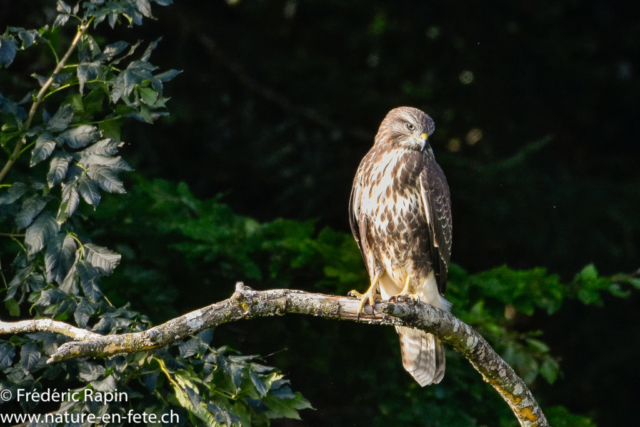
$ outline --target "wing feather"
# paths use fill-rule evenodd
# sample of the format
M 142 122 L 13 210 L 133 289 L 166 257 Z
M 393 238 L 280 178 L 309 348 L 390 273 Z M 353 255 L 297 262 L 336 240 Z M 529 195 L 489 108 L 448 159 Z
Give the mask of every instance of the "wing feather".
M 429 223 L 430 237 L 429 244 L 433 262 L 433 266 L 438 285 L 438 289 L 441 295 L 445 293 L 452 243 L 452 223 L 450 193 L 446 178 L 442 170 L 432 157 L 420 177 L 422 198 Z
M 349 217 L 350 227 L 355 240 L 362 254 L 365 264 L 367 263 L 367 259 L 362 242 L 362 237 L 360 231 L 359 219 L 360 213 L 361 192 L 362 190 L 360 181 L 359 179 L 360 175 L 359 170 L 355 177 L 351 192 L 349 204 Z

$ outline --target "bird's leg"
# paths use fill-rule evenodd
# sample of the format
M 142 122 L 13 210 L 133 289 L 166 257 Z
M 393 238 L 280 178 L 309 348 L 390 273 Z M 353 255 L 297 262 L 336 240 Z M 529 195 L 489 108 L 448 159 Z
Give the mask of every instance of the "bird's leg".
M 407 276 L 404 287 L 400 293 L 400 295 L 406 295 L 410 293 L 409 291 L 410 291 L 411 276 L 409 275 L 407 275 Z
M 411 292 L 411 285 L 410 287 L 411 280 L 411 276 L 407 275 L 404 286 L 400 294 L 393 296 L 388 300 L 391 302 L 396 302 L 398 301 L 398 297 L 405 296 L 406 296 L 412 299 L 419 299 L 418 295 L 414 293 Z
M 371 307 L 373 313 L 375 313 L 374 309 L 376 296 L 377 296 L 377 289 L 379 278 L 379 274 L 375 274 L 370 287 L 364 294 L 360 294 L 360 293 L 354 290 L 350 291 L 348 295 L 353 296 L 360 298 L 360 304 L 357 313 L 357 319 L 358 321 L 363 310 L 366 303 L 368 302 Z

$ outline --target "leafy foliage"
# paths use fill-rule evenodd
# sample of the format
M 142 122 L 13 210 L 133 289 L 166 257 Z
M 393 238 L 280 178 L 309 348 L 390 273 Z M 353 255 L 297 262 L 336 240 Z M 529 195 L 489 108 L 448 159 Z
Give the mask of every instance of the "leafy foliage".
M 18 245 L 12 248 L 17 255 L 13 263 L 13 277 L 7 284 L 4 269 L 0 272 L 5 280 L 4 303 L 11 316 L 29 315 L 34 317 L 63 320 L 102 334 L 141 331 L 150 327 L 150 319 L 125 305 L 117 308 L 104 295 L 99 281 L 113 273 L 121 260 L 121 254 L 93 242 L 83 235 L 84 222 L 92 212 L 82 212 L 81 200 L 95 210 L 103 198 L 103 193 L 126 193 L 119 174 L 132 168 L 117 154 L 121 146 L 120 127 L 128 117 L 150 124 L 166 113 L 162 86 L 180 73 L 174 70 L 160 72 L 149 60 L 160 39 L 151 43 L 140 56 L 136 50 L 140 45 L 121 41 L 102 47 L 88 32 L 78 32 L 77 64 L 59 64 L 63 69 L 76 72 L 53 74 L 49 77 L 35 76 L 41 88 L 32 90 L 22 102 L 15 102 L 0 93 L 0 110 L 3 122 L 0 138 L 3 149 L 10 155 L 12 145 L 16 147 L 14 160 L 25 152 L 31 153 L 29 174 L 16 175 L 13 184 L 3 184 L 0 193 L 0 217 L 2 228 Z M 268 425 L 271 418 L 299 418 L 298 411 L 311 407 L 308 401 L 289 387 L 288 382 L 276 369 L 260 364 L 258 356 L 241 356 L 226 346 L 216 349 L 210 346 L 214 334 L 206 331 L 167 350 L 122 356 L 104 361 L 76 360 L 50 365 L 45 362 L 67 338 L 56 333 L 34 333 L 0 340 L 0 388 L 14 392 L 18 389 L 35 390 L 51 387 L 101 391 L 125 391 L 131 399 L 126 403 L 65 402 L 56 410 L 60 413 L 124 414 L 129 410 L 161 414 L 171 409 L 178 410 L 184 423 L 188 419 L 195 425 Z M 150 2 L 146 0 L 96 1 L 79 3 L 72 7 L 58 0 L 54 28 L 63 27 L 71 20 L 98 25 L 107 19 L 112 28 L 119 21 L 140 25 L 143 17 L 152 17 Z M 0 39 L 0 66 L 9 67 L 20 50 L 48 42 L 59 30 L 10 28 Z M 20 401 L 24 412 L 38 411 L 37 402 Z M 15 403 L 3 403 L 3 412 L 17 410 Z M 28 114 L 22 105 L 29 100 L 35 105 Z M 171 0 L 155 0 L 159 5 L 169 5 Z M 40 100 L 44 100 L 45 107 L 39 115 Z M 24 242 L 18 239 L 24 229 Z
M 203 299 L 214 301 L 228 297 L 234 281 L 241 279 L 250 285 L 268 288 L 314 286 L 317 291 L 341 295 L 368 282 L 360 254 L 351 236 L 326 228 L 319 230 L 312 221 L 303 222 L 280 219 L 264 223 L 236 214 L 218 198 L 203 200 L 195 198 L 185 184 L 172 184 L 163 180 L 148 181 L 139 177 L 127 199 L 117 203 L 106 202 L 96 214 L 102 220 L 96 234 L 109 236 L 120 243 L 126 258 L 124 270 L 118 269 L 106 288 L 110 298 L 136 301 L 154 316 L 170 316 L 188 309 L 166 296 L 178 294 L 175 288 L 185 283 Z M 447 296 L 454 304 L 453 313 L 479 330 L 514 369 L 533 387 L 541 381 L 551 384 L 563 376 L 558 359 L 545 341 L 542 331 L 528 329 L 526 319 L 538 313 L 554 316 L 568 300 L 596 304 L 605 295 L 622 296 L 640 285 L 637 278 L 624 275 L 601 277 L 592 265 L 587 266 L 568 283 L 542 268 L 516 270 L 503 266 L 471 275 L 460 266 L 452 265 Z M 497 418 L 505 426 L 512 425 L 513 417 L 505 404 L 478 379 L 477 374 L 460 355 L 450 352 L 448 356 L 447 381 L 436 387 L 418 390 L 401 368 L 399 353 L 370 365 L 362 364 L 348 372 L 341 380 L 360 393 L 353 401 L 346 391 L 344 399 L 362 410 L 380 395 L 385 399 L 371 416 L 378 426 L 401 422 L 423 426 L 426 419 L 449 425 L 470 425 L 495 424 Z M 253 322 L 247 335 L 264 338 L 266 349 L 273 349 L 273 335 L 281 337 L 283 346 L 297 348 L 281 361 L 299 369 L 317 396 L 337 392 L 325 379 L 336 368 L 329 365 L 337 352 L 346 352 L 354 346 L 370 354 L 397 349 L 397 338 L 391 330 L 380 340 L 380 332 L 353 332 L 339 341 L 347 325 L 319 325 L 305 320 L 284 318 L 281 326 Z M 588 419 L 571 414 L 569 425 L 583 425 Z M 590 289 L 599 299 L 583 299 L 584 289 Z M 391 375 L 398 380 L 381 383 L 374 379 Z M 551 414 L 570 413 L 561 408 Z M 116 228 L 106 218 L 115 219 Z
M 127 196 L 112 198 L 107 193 L 122 194 L 126 188 L 119 174 L 132 168 L 117 154 L 122 146 L 120 127 L 129 117 L 149 124 L 166 113 L 162 87 L 179 73 L 176 69 L 162 72 L 149 61 L 159 40 L 146 45 L 121 41 L 105 45 L 91 30 L 81 38 L 73 64 L 50 76 L 34 75 L 33 84 L 45 85 L 52 79 L 42 107 L 29 123 L 28 105 L 39 90 L 30 91 L 25 98 L 0 95 L 1 144 L 8 157 L 18 142 L 26 147 L 19 154 L 31 155 L 29 174 L 12 172 L 12 183 L 0 188 L 0 215 L 3 253 L 17 254 L 11 270 L 3 268 L 5 307 L 13 317 L 54 317 L 103 334 L 148 329 L 150 318 L 161 321 L 194 307 L 179 298 L 178 288 L 187 284 L 200 301 L 215 301 L 230 295 L 230 284 L 239 279 L 265 287 L 314 287 L 319 291 L 343 294 L 368 282 L 360 256 L 350 235 L 317 226 L 314 221 L 277 220 L 263 223 L 237 214 L 219 199 L 198 200 L 186 185 L 140 179 Z M 126 405 L 71 405 L 59 409 L 81 412 L 120 412 L 132 409 L 161 413 L 171 408 L 182 408 L 182 419 L 195 424 L 266 424 L 275 417 L 298 418 L 298 411 L 311 405 L 298 393 L 293 392 L 277 370 L 262 365 L 259 357 L 241 355 L 227 347 L 214 348 L 209 330 L 165 351 L 125 356 L 105 361 L 79 360 L 48 366 L 45 361 L 66 338 L 55 334 L 39 333 L 0 341 L 1 388 L 72 387 L 76 389 L 125 390 L 133 400 Z M 318 324 L 309 319 L 284 319 L 277 323 L 254 322 L 249 333 L 240 326 L 235 329 L 220 328 L 221 340 L 239 348 L 289 346 L 292 350 L 275 354 L 276 364 L 294 373 L 313 397 L 334 396 L 339 413 L 324 415 L 337 423 L 371 418 L 374 425 L 513 425 L 509 410 L 458 354 L 448 354 L 447 380 L 439 386 L 419 390 L 402 370 L 394 331 L 363 332 L 361 325 Z M 562 378 L 558 359 L 540 331 L 529 328 L 526 319 L 541 312 L 555 316 L 568 299 L 598 305 L 606 294 L 622 297 L 640 285 L 637 278 L 625 276 L 603 277 L 589 264 L 568 283 L 542 269 L 514 270 L 504 266 L 473 275 L 453 265 L 448 296 L 454 303 L 454 313 L 477 328 L 532 386 Z M 58 1 L 54 30 L 10 28 L 0 38 L 0 67 L 10 67 L 19 51 L 45 45 L 54 46 L 60 32 L 79 22 L 138 25 L 152 15 L 149 0 L 85 1 L 74 6 Z M 288 182 L 297 181 L 288 194 L 308 194 L 314 170 L 280 168 L 281 161 L 303 145 L 314 160 L 321 140 L 328 139 L 343 145 L 339 135 L 307 134 L 288 121 L 264 138 L 256 139 L 254 126 L 231 126 L 222 118 L 223 127 L 251 130 L 252 150 L 269 165 L 277 165 Z M 451 157 L 449 163 L 471 173 L 474 181 L 512 184 L 515 174 L 507 174 L 519 160 L 479 167 L 476 163 L 457 165 Z M 593 426 L 588 418 L 572 414 L 563 407 L 553 407 L 546 413 L 553 425 Z M 278 153 L 264 152 L 265 140 L 284 135 L 298 134 L 305 144 L 282 146 Z M 354 348 L 360 350 L 356 366 L 334 371 L 338 359 Z M 383 13 L 377 13 L 370 31 L 376 36 L 393 28 Z M 510 209 L 497 203 L 480 217 L 501 221 Z M 406 96 L 422 97 L 425 90 L 406 80 L 402 90 Z M 363 78 L 346 92 L 361 96 L 371 79 Z M 345 66 L 314 54 L 313 66 Z M 251 5 L 260 21 L 265 22 L 260 1 Z M 301 205 L 286 197 L 282 204 L 296 210 Z M 325 196 L 336 187 L 320 179 Z M 449 119 L 440 131 L 454 137 Z M 205 108 L 206 116 L 224 117 L 223 113 Z M 330 94 L 315 84 L 304 89 Z M 350 46 L 369 42 L 357 35 Z M 329 28 L 353 28 L 346 25 L 325 25 Z M 313 60 L 300 48 L 306 63 Z M 197 174 L 206 169 L 189 165 Z

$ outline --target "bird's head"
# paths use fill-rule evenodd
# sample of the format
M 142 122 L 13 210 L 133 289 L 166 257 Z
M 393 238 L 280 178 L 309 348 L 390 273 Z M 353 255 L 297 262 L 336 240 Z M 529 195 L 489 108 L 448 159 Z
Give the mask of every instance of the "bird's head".
M 375 139 L 375 145 L 389 145 L 419 151 L 431 150 L 427 139 L 435 132 L 435 125 L 432 118 L 421 110 L 411 107 L 399 107 L 390 111 L 382 122 Z

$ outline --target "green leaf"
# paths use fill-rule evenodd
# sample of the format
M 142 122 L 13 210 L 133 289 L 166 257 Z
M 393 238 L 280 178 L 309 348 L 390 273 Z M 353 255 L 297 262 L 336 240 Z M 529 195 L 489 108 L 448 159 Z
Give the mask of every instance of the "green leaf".
M 77 325 L 81 328 L 86 328 L 91 315 L 96 311 L 92 304 L 85 299 L 81 299 L 80 303 L 78 305 L 74 314 L 74 318 Z M 96 378 L 90 379 L 86 381 L 91 381 Z
M 106 248 L 98 246 L 92 243 L 84 243 L 85 258 L 91 265 L 97 268 L 107 275 L 111 274 L 117 266 L 121 259 L 121 255 Z
M 69 79 L 73 75 L 69 73 L 57 74 L 53 73 L 51 77 L 52 81 L 51 86 L 57 89 L 63 83 Z M 39 75 L 35 73 L 31 75 L 31 76 L 37 79 L 40 86 L 44 86 L 50 78 L 48 77 Z
M 78 184 L 74 183 L 63 187 L 61 204 L 60 205 L 59 211 L 57 216 L 57 220 L 61 223 L 65 222 L 69 217 L 73 215 L 79 205 L 80 199 L 80 195 L 78 189 Z
M 596 424 L 592 420 L 587 417 L 573 414 L 565 408 L 561 406 L 555 406 L 545 410 L 545 415 L 546 415 L 550 425 L 557 427 L 596 427 Z
M 153 89 L 148 87 L 144 88 L 139 88 L 139 90 L 141 101 L 149 106 L 153 106 L 156 102 L 158 99 L 159 94 Z
M 57 351 L 59 344 L 63 343 L 65 338 L 60 338 L 57 334 L 48 332 L 37 332 L 35 333 L 26 334 L 29 338 L 42 344 L 45 354 L 51 355 Z
M 103 108 L 103 103 L 105 98 L 105 94 L 103 90 L 98 88 L 91 91 L 88 95 L 84 97 L 83 101 L 84 111 L 86 116 L 91 117 L 95 114 L 101 112 Z
M 112 392 L 116 390 L 117 386 L 113 374 L 101 380 L 98 380 L 90 382 L 91 386 L 96 390 L 102 392 Z
M 77 49 L 78 53 L 78 57 L 81 64 L 89 62 L 95 57 L 101 53 L 100 47 L 92 36 L 85 33 L 83 37 L 79 41 Z
M 63 181 L 67 174 L 69 166 L 70 161 L 72 160 L 72 156 L 70 154 L 62 152 L 58 152 L 54 154 L 54 155 L 50 163 L 49 171 L 47 177 L 47 181 L 50 188 L 52 188 L 58 184 Z
M 17 291 L 22 285 L 25 280 L 32 271 L 33 269 L 33 265 L 29 263 L 26 267 L 22 268 L 16 273 L 11 281 L 8 285 L 8 290 L 6 298 L 5 296 L 5 301 L 12 299 L 15 295 Z
M 26 199 L 23 203 L 20 211 L 16 217 L 16 224 L 19 230 L 28 227 L 33 221 L 36 216 L 43 210 L 47 203 L 47 201 L 41 196 L 36 194 Z
M 181 357 L 186 359 L 198 354 L 202 343 L 199 339 L 191 339 L 186 341 L 180 342 L 178 345 Z
M 116 170 L 127 171 L 131 171 L 132 169 L 120 156 L 114 157 L 109 157 L 95 154 L 91 154 L 87 156 L 83 154 L 79 161 L 86 169 L 93 165 L 98 166 L 107 166 L 111 169 Z
M 268 390 L 260 378 L 257 373 L 250 369 L 249 374 L 251 379 L 259 394 L 263 397 L 267 395 L 268 391 Z
M 155 50 L 159 43 L 162 39 L 162 37 L 159 37 L 158 39 L 150 43 L 149 45 L 143 54 L 141 58 L 141 61 L 146 62 L 150 59 L 151 54 L 153 50 Z
M 553 384 L 557 378 L 557 376 L 560 370 L 559 364 L 556 360 L 549 358 L 544 362 L 540 368 L 540 374 L 546 379 L 549 384 Z
M 4 370 L 8 368 L 12 365 L 15 354 L 15 347 L 8 343 L 0 343 L 0 370 Z
M 98 186 L 98 184 L 87 176 L 83 175 L 78 182 L 78 189 L 85 202 L 91 205 L 96 206 L 99 204 L 101 197 Z
M 20 358 L 21 356 L 20 362 L 22 369 L 27 373 L 31 371 L 37 364 L 41 357 L 41 352 L 39 347 L 36 343 L 32 342 L 28 342 L 21 347 Z
M 70 17 L 70 15 L 65 13 L 60 13 L 56 18 L 53 25 L 53 28 L 64 26 Z
M 102 61 L 110 61 L 116 56 L 123 52 L 130 44 L 124 41 L 120 41 L 115 43 L 107 45 L 104 49 L 102 53 L 96 57 L 97 60 Z
M 16 317 L 20 316 L 20 306 L 16 300 L 15 299 L 11 299 L 6 301 L 5 302 L 5 307 L 11 316 Z
M 57 3 L 56 10 L 59 12 L 70 14 L 72 13 L 72 10 L 70 6 L 66 4 L 63 0 L 58 0 Z
M 61 301 L 66 297 L 65 293 L 58 289 L 53 288 L 51 289 L 47 289 L 41 292 L 37 300 L 36 305 L 43 306 L 45 307 L 50 305 L 59 303 Z
M 60 290 L 68 294 L 75 295 L 78 293 L 78 290 L 76 282 L 76 274 L 77 268 L 75 263 L 69 270 L 67 274 L 60 285 Z
M 265 397 L 263 401 L 268 408 L 265 414 L 268 418 L 284 418 L 301 419 L 298 413 L 299 410 L 306 409 L 313 409 L 309 401 L 304 398 L 300 393 L 295 393 L 295 397 L 287 399 L 280 399 L 270 394 Z
M 87 145 L 95 142 L 100 139 L 101 135 L 97 128 L 97 127 L 89 125 L 83 125 L 68 130 L 59 135 L 59 136 L 64 142 L 72 148 L 81 148 Z
M 136 5 L 138 10 L 146 17 L 152 17 L 151 5 L 150 4 L 149 0 L 135 0 Z
M 58 143 L 57 139 L 53 135 L 48 132 L 44 132 L 39 135 L 36 141 L 36 145 L 32 153 L 31 161 L 30 162 L 30 166 L 34 166 L 41 161 L 47 159 L 52 153 Z
M 117 140 L 113 140 L 109 138 L 101 140 L 86 148 L 82 152 L 82 156 L 97 155 L 109 157 L 115 155 L 118 151 L 118 144 Z
M 44 248 L 52 238 L 56 236 L 59 231 L 60 227 L 52 212 L 48 211 L 44 211 L 33 223 L 26 231 L 25 242 L 29 256 L 36 254 Z
M 96 79 L 99 73 L 100 69 L 100 61 L 91 62 L 80 64 L 77 69 L 77 77 L 78 77 L 80 93 L 83 93 L 85 84 L 88 80 L 89 81 Z
M 84 360 L 79 360 L 78 364 L 79 370 L 78 374 L 79 378 L 85 381 L 89 382 L 94 381 L 104 375 L 106 371 L 104 367 L 95 363 Z
M 61 232 L 50 241 L 45 254 L 45 259 L 46 279 L 49 284 L 55 281 L 61 284 L 74 263 L 75 259 L 76 243 L 72 237 Z
M 47 123 L 47 130 L 51 132 L 60 132 L 65 130 L 68 126 L 73 118 L 74 113 L 72 105 L 66 104 L 61 106 L 51 119 Z
M 83 292 L 86 297 L 92 302 L 96 302 L 103 296 L 102 292 L 98 286 L 97 282 L 100 276 L 100 271 L 85 260 L 82 260 L 77 263 L 77 270 Z
M 27 49 L 32 46 L 36 39 L 40 39 L 40 33 L 36 30 L 27 30 L 21 27 L 7 27 L 8 31 L 13 33 L 17 33 L 18 37 L 22 40 L 22 50 Z
M 178 75 L 182 73 L 182 71 L 178 70 L 174 70 L 172 69 L 156 75 L 154 77 L 159 80 L 163 82 L 168 82 L 172 80 Z
M 534 350 L 541 353 L 548 353 L 550 349 L 549 349 L 548 345 L 541 341 L 536 339 L 530 338 L 526 340 L 530 347 Z
M 27 191 L 28 187 L 23 183 L 18 182 L 13 184 L 8 190 L 7 192 L 0 194 L 0 205 L 9 204 L 13 203 L 17 200 Z
M 16 55 L 18 48 L 17 43 L 13 37 L 9 36 L 0 36 L 0 67 L 4 66 L 9 67 L 13 61 Z
M 589 281 L 597 280 L 598 278 L 598 273 L 596 268 L 594 264 L 590 264 L 586 266 L 577 274 L 578 278 L 582 280 Z
M 117 176 L 113 169 L 103 166 L 91 166 L 88 170 L 89 177 L 95 181 L 105 191 L 112 193 L 119 193 L 121 194 L 126 193 L 123 183 Z

